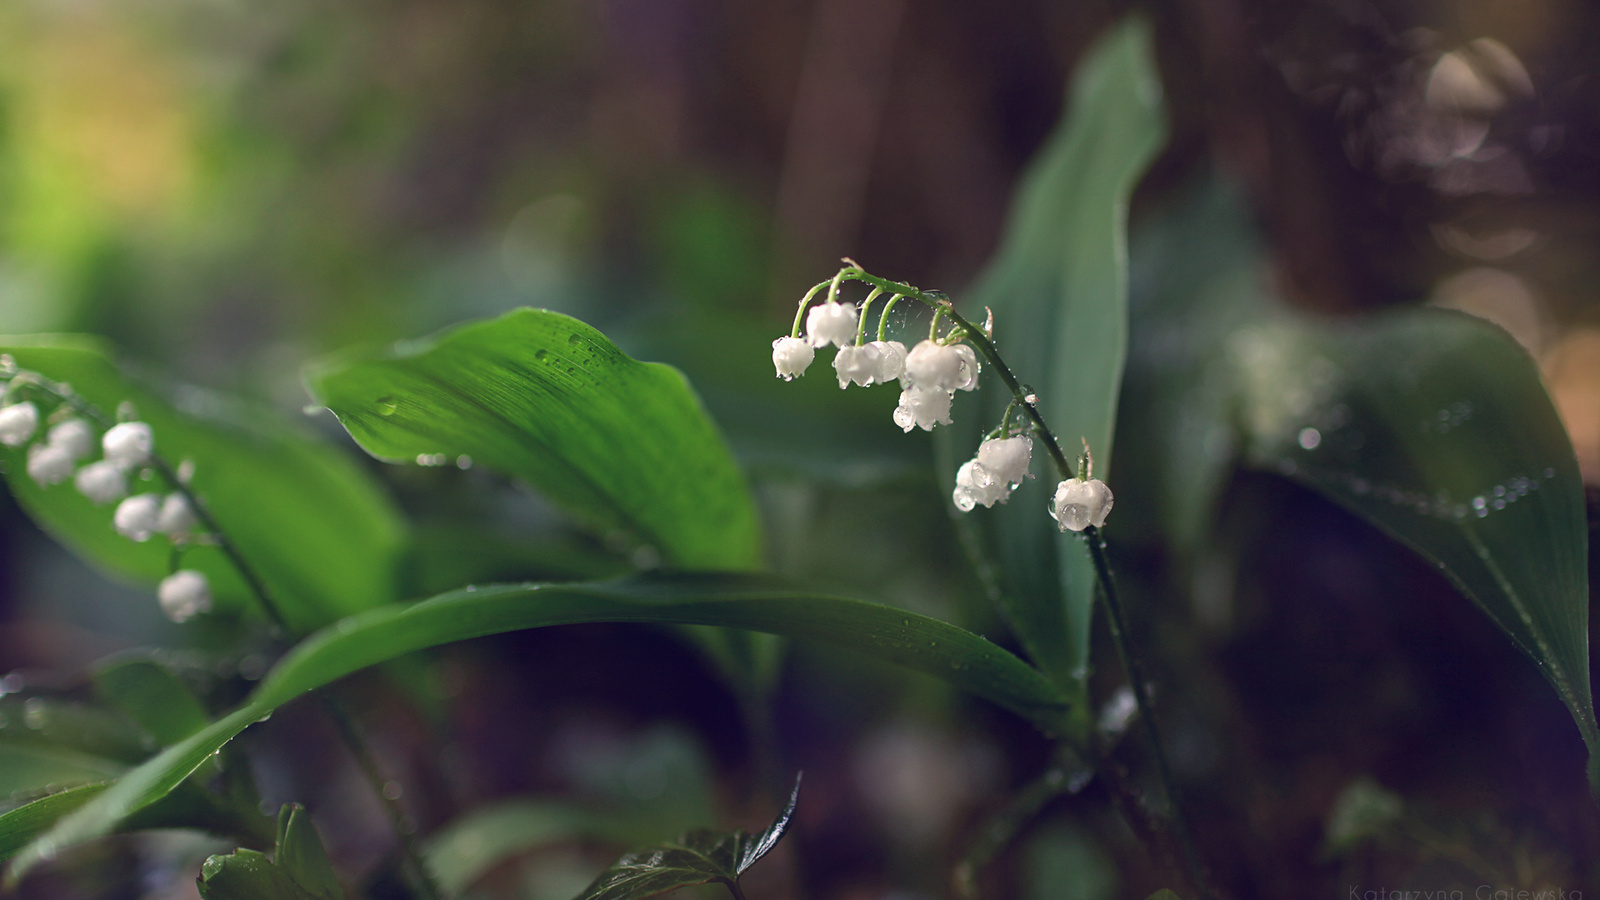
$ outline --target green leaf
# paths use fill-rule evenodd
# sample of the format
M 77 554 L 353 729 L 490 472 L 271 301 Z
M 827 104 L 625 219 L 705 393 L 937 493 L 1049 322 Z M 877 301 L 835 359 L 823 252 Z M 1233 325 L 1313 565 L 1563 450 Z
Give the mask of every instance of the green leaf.
M 789 801 L 770 826 L 760 834 L 752 835 L 740 830 L 727 833 L 698 829 L 685 833 L 676 841 L 627 854 L 601 874 L 576 900 L 628 900 L 652 896 L 683 887 L 714 882 L 729 885 L 736 897 L 743 897 L 737 888 L 738 877 L 776 845 L 791 824 L 797 803 L 800 783 L 798 777 Z
M 999 254 L 964 303 L 969 311 L 993 309 L 996 345 L 1017 377 L 1038 390 L 1040 411 L 1071 459 L 1085 438 L 1094 452 L 1097 477 L 1108 473 L 1113 428 L 1127 342 L 1125 229 L 1130 192 L 1166 138 L 1166 124 L 1147 21 L 1132 16 L 1095 44 L 1075 73 L 1065 119 L 1024 178 Z M 1060 535 L 1046 515 L 1048 503 L 1059 477 L 1040 446 L 1035 449 L 1034 473 L 1004 505 L 967 514 L 985 556 L 998 562 L 1000 604 L 1029 656 L 1057 683 L 1082 696 L 1088 669 L 1093 570 L 1075 535 Z M 996 378 L 986 378 L 976 401 L 956 413 L 973 437 L 997 424 L 1011 396 Z M 971 456 L 977 442 L 969 438 L 949 451 L 950 468 Z M 942 430 L 944 440 L 958 441 L 955 430 Z
M 284 804 L 279 814 L 276 847 L 275 864 L 286 871 L 292 878 L 314 896 L 328 900 L 339 900 L 343 895 L 335 874 L 309 814 L 301 804 Z
M 690 385 L 675 368 L 632 360 L 597 330 L 571 317 L 544 310 L 521 309 L 490 321 L 463 326 L 381 356 L 353 357 L 325 366 L 307 376 L 312 394 L 334 412 L 356 440 L 373 455 L 389 461 L 469 459 L 522 479 L 585 522 L 602 531 L 624 530 L 654 549 L 671 567 L 722 570 L 750 569 L 759 565 L 760 539 L 756 513 L 740 471 Z
M 1224 352 L 1239 366 L 1241 412 L 1250 460 L 1307 483 L 1381 528 L 1434 563 L 1532 659 L 1571 712 L 1590 751 L 1591 778 L 1600 789 L 1600 738 L 1589 684 L 1587 534 L 1581 477 L 1571 445 L 1530 357 L 1500 329 L 1467 315 L 1432 309 L 1389 313 L 1346 325 L 1288 318 L 1260 323 L 1234 334 Z
M 174 465 L 185 459 L 195 462 L 192 485 L 237 548 L 261 576 L 296 631 L 308 631 L 344 615 L 394 600 L 393 565 L 404 535 L 397 511 L 370 479 L 343 454 L 277 421 L 277 416 L 192 388 L 176 393 L 172 404 L 114 366 L 102 341 L 83 336 L 45 335 L 0 338 L 0 353 L 10 353 L 21 367 L 70 384 L 77 395 L 110 416 L 124 402 L 132 402 L 140 419 L 152 424 L 157 450 Z M 58 540 L 104 570 L 134 581 L 153 584 L 169 572 L 171 550 L 163 540 L 136 543 L 118 535 L 111 527 L 111 508 L 93 505 L 68 483 L 42 488 L 25 475 L 25 448 L 0 448 L 0 464 L 13 495 L 30 515 Z M 183 565 L 206 573 L 218 606 L 254 609 L 252 598 L 241 578 L 216 547 L 195 547 L 184 554 Z M 164 490 L 158 481 L 135 490 Z
M 112 661 L 95 672 L 94 679 L 97 691 L 104 700 L 124 712 L 153 737 L 160 746 L 169 746 L 204 728 L 208 720 L 206 711 L 192 691 L 169 669 L 149 657 L 135 656 Z
M 806 592 L 778 578 L 758 575 L 712 574 L 708 575 L 663 575 L 597 583 L 491 586 L 458 590 L 410 606 L 381 608 L 344 621 L 305 640 L 280 661 L 244 705 L 126 774 L 116 785 L 30 846 L 13 864 L 10 877 L 17 878 L 42 857 L 112 831 L 125 817 L 165 795 L 248 725 L 268 717 L 278 706 L 360 669 L 417 650 L 466 639 L 527 628 L 593 622 L 645 622 L 714 625 L 820 640 L 867 653 L 879 660 L 932 674 L 1024 717 L 1048 734 L 1058 730 L 1067 706 L 1059 691 L 1035 669 L 979 636 L 944 622 L 879 604 Z
M 240 849 L 230 854 L 212 856 L 203 863 L 198 886 L 203 900 L 340 900 L 344 897 L 310 817 L 299 804 L 285 804 L 279 815 L 276 849 L 273 860 L 254 850 Z
M 284 870 L 276 866 L 262 852 L 246 849 L 239 849 L 230 854 L 212 856 L 203 863 L 200 877 L 197 882 L 202 900 L 320 900 L 316 896 L 300 885 Z
M 1145 442 L 1155 445 L 1138 471 L 1159 485 L 1149 491 L 1181 557 L 1201 538 L 1233 449 L 1242 447 L 1248 463 L 1292 477 L 1328 496 L 1432 561 L 1533 660 L 1571 712 L 1590 752 L 1590 782 L 1600 788 L 1600 740 L 1589 686 L 1587 536 L 1581 480 L 1570 444 L 1531 359 L 1504 332 L 1479 320 L 1437 309 L 1404 310 L 1335 323 L 1272 306 L 1257 284 L 1262 255 L 1238 198 L 1212 183 L 1149 236 L 1148 304 L 1141 312 L 1136 371 Z
M 129 767 L 124 763 L 60 747 L 7 741 L 0 741 L 0 799 L 35 793 L 49 787 L 106 781 L 124 773 Z
M 47 830 L 64 815 L 80 807 L 109 786 L 109 782 L 98 782 L 80 785 L 51 793 L 10 810 L 0 816 L 0 861 L 8 860 L 29 843 Z

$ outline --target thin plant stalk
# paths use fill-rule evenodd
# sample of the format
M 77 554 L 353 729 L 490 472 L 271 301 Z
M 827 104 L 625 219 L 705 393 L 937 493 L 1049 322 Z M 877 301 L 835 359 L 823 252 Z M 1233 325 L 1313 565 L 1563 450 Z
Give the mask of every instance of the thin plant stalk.
M 1122 611 L 1098 529 L 1091 525 L 1084 534 L 1107 612 L 1113 641 L 1128 677 L 1146 737 L 1151 746 L 1170 817 L 1193 885 L 1203 898 L 1213 897 L 1194 843 L 1177 799 L 1177 794 L 1158 728 L 1152 715 L 1142 672 L 1129 644 Z M 1037 409 L 1037 398 L 1026 392 L 999 354 L 988 334 L 957 313 L 947 296 L 870 274 L 852 260 L 845 259 L 846 266 L 829 282 L 833 294 L 842 279 L 857 280 L 894 295 L 912 298 L 935 310 L 935 329 L 940 316 L 948 317 L 967 340 L 971 342 L 1010 391 L 1015 402 L 1033 424 L 1036 436 L 1042 441 L 1062 480 L 1077 477 L 1076 467 L 1070 463 Z

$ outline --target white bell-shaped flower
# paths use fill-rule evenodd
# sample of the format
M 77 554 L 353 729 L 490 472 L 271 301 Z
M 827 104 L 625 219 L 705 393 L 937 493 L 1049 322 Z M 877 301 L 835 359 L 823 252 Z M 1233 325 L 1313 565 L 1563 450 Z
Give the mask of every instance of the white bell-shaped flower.
M 907 432 L 916 426 L 930 432 L 935 424 L 951 424 L 950 414 L 952 394 L 945 390 L 911 387 L 902 391 L 899 404 L 893 415 L 894 422 Z
M 807 338 L 813 347 L 818 348 L 833 344 L 842 348 L 853 343 L 856 337 L 858 321 L 856 306 L 852 303 L 829 301 L 810 308 L 806 322 Z
M 186 539 L 199 525 L 198 517 L 183 494 L 175 492 L 170 494 L 162 501 L 155 528 L 157 532 L 168 535 L 176 539 Z
M 80 418 L 69 418 L 51 427 L 48 433 L 47 440 L 50 445 L 60 448 L 74 462 L 90 455 L 94 446 L 94 432 L 88 422 Z
M 954 346 L 954 350 L 960 362 L 960 381 L 954 389 L 969 391 L 974 390 L 977 386 L 980 369 L 975 350 L 968 344 L 962 343 Z
M 8 447 L 18 447 L 30 439 L 36 431 L 39 420 L 38 408 L 31 402 L 25 401 L 0 407 L 0 443 Z
M 1113 503 L 1113 497 L 1108 485 L 1097 479 L 1084 480 L 1073 478 L 1059 483 L 1050 506 L 1050 513 L 1056 520 L 1061 530 L 1079 532 L 1091 525 L 1102 528 Z
M 844 389 L 851 383 L 867 386 L 875 382 L 880 362 L 880 352 L 873 344 L 859 345 L 842 346 L 837 353 L 833 364 L 838 378 L 840 388 Z
M 127 494 L 126 477 L 122 467 L 107 458 L 87 465 L 77 471 L 74 481 L 75 486 L 78 491 L 98 506 L 119 500 Z
M 975 459 L 966 462 L 958 470 L 952 497 L 954 503 L 962 512 L 967 512 L 979 504 L 991 508 L 994 503 L 1005 500 L 1009 493 L 1009 486 Z
M 113 526 L 118 533 L 136 542 L 145 542 L 158 531 L 162 502 L 160 495 L 153 493 L 145 493 L 129 497 L 120 502 L 113 515 Z
M 161 581 L 158 587 L 158 599 L 162 610 L 172 622 L 183 623 L 195 615 L 211 610 L 212 598 L 208 582 L 203 573 L 188 569 L 175 572 Z
M 777 376 L 787 381 L 804 374 L 814 358 L 814 348 L 803 339 L 791 337 L 782 337 L 773 341 L 773 350 L 772 357 Z
M 975 460 L 1008 487 L 1016 487 L 1027 475 L 1031 460 L 1032 438 L 1026 435 L 1018 435 L 1010 437 L 986 440 L 980 445 Z
M 966 344 L 944 345 L 925 339 L 912 348 L 906 356 L 903 379 L 909 386 L 947 391 L 970 390 L 976 386 L 978 369 L 975 352 Z
M 877 371 L 873 374 L 875 383 L 886 383 L 901 377 L 904 372 L 907 350 L 904 344 L 898 341 L 873 341 L 867 345 L 878 350 L 879 356 Z
M 153 448 L 153 431 L 147 423 L 135 421 L 117 424 L 107 431 L 102 439 L 102 449 L 106 460 L 126 470 L 142 466 L 148 461 Z
M 42 488 L 63 482 L 72 476 L 76 461 L 66 450 L 52 442 L 40 443 L 29 448 L 26 469 L 29 476 Z

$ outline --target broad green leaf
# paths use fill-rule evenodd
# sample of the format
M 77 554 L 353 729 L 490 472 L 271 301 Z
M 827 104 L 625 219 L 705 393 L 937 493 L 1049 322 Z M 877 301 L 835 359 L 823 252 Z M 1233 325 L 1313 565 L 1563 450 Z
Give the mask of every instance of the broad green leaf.
M 203 900 L 343 900 L 344 895 L 309 816 L 300 804 L 284 804 L 278 819 L 276 848 L 272 860 L 255 850 L 239 849 L 230 854 L 212 856 L 203 863 L 198 886 Z
M 1570 710 L 1590 750 L 1590 775 L 1600 789 L 1600 741 L 1589 680 L 1587 538 L 1582 482 L 1573 451 L 1532 360 L 1504 332 L 1478 319 L 1443 310 L 1409 310 L 1344 324 L 1295 319 L 1262 322 L 1235 333 L 1223 351 L 1239 368 L 1240 409 L 1250 460 L 1305 482 L 1384 530 L 1434 563 L 1530 657 Z
M 735 889 L 735 896 L 742 896 L 736 889 L 738 877 L 775 846 L 792 822 L 798 799 L 799 779 L 788 802 L 769 827 L 759 834 L 752 835 L 741 830 L 727 833 L 698 829 L 685 833 L 676 841 L 627 854 L 601 874 L 576 900 L 632 900 L 656 895 L 679 888 L 712 882 L 723 883 Z
M 466 325 L 384 355 L 343 359 L 310 374 L 309 387 L 369 453 L 388 461 L 470 460 L 522 479 L 596 529 L 627 532 L 651 548 L 671 567 L 719 570 L 751 569 L 759 565 L 760 539 L 756 513 L 742 477 L 722 439 L 684 377 L 672 367 L 632 360 L 597 330 L 571 317 L 545 310 L 521 309 L 490 321 Z
M 33 794 L 52 785 L 61 786 L 105 781 L 115 778 L 127 770 L 128 764 L 60 747 L 0 740 L 0 800 L 19 795 Z
M 29 745 L 51 750 L 68 751 L 111 761 L 126 763 L 144 759 L 154 748 L 147 736 L 123 716 L 113 711 L 82 703 L 41 696 L 9 697 L 0 701 L 0 745 Z
M 1165 140 L 1166 125 L 1147 21 L 1132 16 L 1099 41 L 1076 70 L 1064 120 L 1032 166 L 1018 194 L 999 254 L 961 305 L 980 322 L 984 306 L 994 311 L 994 343 L 1018 379 L 1038 390 L 1038 408 L 1071 460 L 1086 439 L 1095 455 L 1096 475 L 1104 478 L 1110 466 L 1112 433 L 1127 341 L 1125 229 L 1130 192 Z M 1088 670 L 1093 570 L 1075 535 L 1060 535 L 1045 512 L 1059 476 L 1041 446 L 1035 446 L 1033 478 L 1018 488 L 1007 504 L 967 514 L 983 554 L 998 563 L 1000 604 L 1030 657 L 1056 682 L 1082 695 Z M 972 455 L 978 435 L 997 424 L 1011 396 L 997 378 L 984 378 L 978 399 L 955 412 L 967 439 L 945 429 L 944 439 L 957 442 L 948 456 L 952 467 Z
M 139 417 L 153 426 L 157 451 L 175 466 L 185 459 L 195 463 L 192 485 L 233 543 L 266 584 L 295 630 L 307 632 L 336 618 L 394 600 L 393 565 L 404 535 L 397 511 L 375 484 L 344 455 L 261 412 L 195 389 L 177 392 L 172 403 L 118 369 L 101 341 L 83 336 L 0 337 L 0 353 L 10 353 L 21 367 L 70 384 L 76 394 L 110 417 L 124 401 L 132 403 Z M 169 572 L 171 550 L 164 540 L 135 543 L 116 534 L 111 527 L 111 507 L 94 506 L 68 483 L 42 488 L 25 475 L 26 448 L 0 448 L 0 463 L 11 491 L 28 513 L 58 540 L 100 567 L 123 578 L 153 584 Z M 216 547 L 197 547 L 184 554 L 183 565 L 206 573 L 219 606 L 255 609 L 245 583 Z M 136 484 L 135 490 L 164 490 L 159 480 Z
M 202 900 L 322 900 L 293 879 L 287 872 L 275 865 L 262 852 L 246 849 L 239 849 L 230 854 L 212 856 L 202 864 L 201 875 L 197 882 Z
M 1533 660 L 1571 712 L 1590 750 L 1590 782 L 1600 784 L 1600 740 L 1590 691 L 1587 637 L 1588 581 L 1582 487 L 1573 452 L 1532 361 L 1506 334 L 1486 323 L 1447 311 L 1419 308 L 1335 323 L 1275 307 L 1255 281 L 1263 256 L 1237 200 L 1212 183 L 1151 236 L 1135 364 L 1142 442 L 1156 447 L 1137 468 L 1156 485 L 1150 494 L 1181 557 L 1201 535 L 1233 449 L 1242 448 L 1248 463 L 1287 475 L 1329 496 L 1432 561 Z
M 61 817 L 78 808 L 108 787 L 110 782 L 94 782 L 80 785 L 46 795 L 0 814 L 0 861 L 8 860 L 34 839 L 45 832 Z
M 209 720 L 206 711 L 192 691 L 170 670 L 153 659 L 137 656 L 113 661 L 95 672 L 94 679 L 98 693 L 109 703 L 124 712 L 163 746 L 175 743 L 203 728 Z
M 1034 669 L 982 637 L 947 623 L 883 605 L 807 592 L 777 578 L 754 575 L 716 574 L 708 575 L 666 575 L 584 584 L 486 586 L 450 592 L 410 606 L 381 608 L 344 621 L 305 640 L 280 661 L 244 705 L 128 773 L 111 788 L 29 847 L 12 866 L 12 878 L 59 849 L 109 833 L 127 816 L 165 795 L 248 725 L 268 717 L 278 706 L 360 669 L 418 650 L 466 639 L 534 627 L 595 622 L 644 622 L 713 625 L 819 640 L 867 653 L 879 660 L 932 674 L 1024 717 L 1046 733 L 1058 732 L 1067 707 L 1058 689 Z

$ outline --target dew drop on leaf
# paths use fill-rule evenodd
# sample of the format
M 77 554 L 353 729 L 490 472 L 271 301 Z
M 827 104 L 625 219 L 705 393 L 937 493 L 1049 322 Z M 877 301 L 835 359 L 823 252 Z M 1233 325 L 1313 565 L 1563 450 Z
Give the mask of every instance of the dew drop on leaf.
M 375 401 L 379 414 L 385 416 L 391 416 L 398 410 L 398 402 L 393 395 L 386 395 L 379 398 Z

